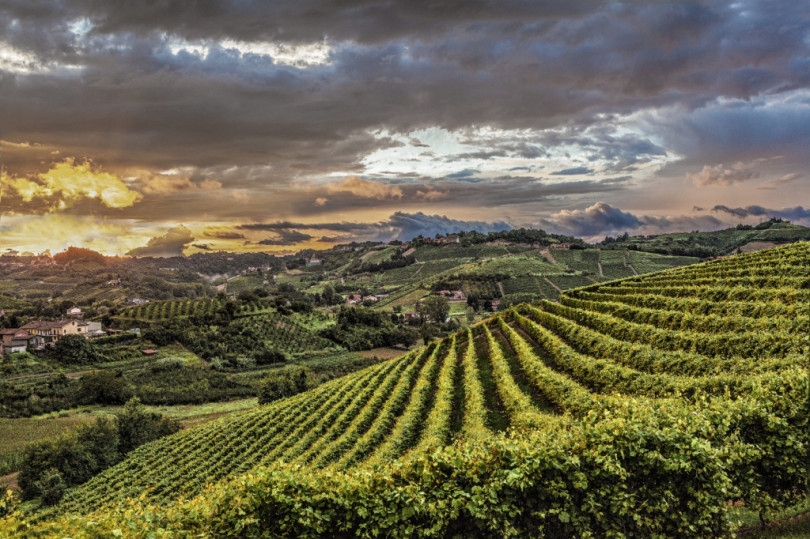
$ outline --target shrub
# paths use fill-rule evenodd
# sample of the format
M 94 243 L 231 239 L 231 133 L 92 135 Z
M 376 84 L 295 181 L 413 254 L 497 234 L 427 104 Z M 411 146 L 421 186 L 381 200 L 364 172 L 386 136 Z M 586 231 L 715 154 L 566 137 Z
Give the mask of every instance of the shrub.
M 54 347 L 54 351 L 57 356 L 62 362 L 72 364 L 87 364 L 98 360 L 98 355 L 92 343 L 81 335 L 67 335 L 58 340 Z

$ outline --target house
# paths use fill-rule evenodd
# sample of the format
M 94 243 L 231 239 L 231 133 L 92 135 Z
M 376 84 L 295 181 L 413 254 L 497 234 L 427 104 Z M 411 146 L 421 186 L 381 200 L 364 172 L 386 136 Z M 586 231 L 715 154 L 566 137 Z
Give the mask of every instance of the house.
M 406 320 L 418 320 L 420 316 L 418 312 L 416 311 L 410 311 L 403 313 L 403 317 L 404 316 Z
M 465 293 L 461 290 L 454 290 L 456 291 L 452 291 L 450 297 L 450 301 L 466 301 L 466 297 Z
M 87 327 L 87 334 L 88 338 L 93 338 L 102 336 L 106 335 L 102 328 L 102 322 L 86 321 Z
M 67 310 L 67 316 L 73 318 L 77 318 L 82 319 L 84 315 L 84 314 L 80 308 L 74 306 L 74 307 L 71 308 Z
M 495 312 L 500 310 L 500 300 L 495 299 L 497 300 L 491 300 L 492 307 L 492 311 Z
M 119 279 L 113 279 L 106 282 L 106 286 L 116 286 L 121 284 L 121 280 Z
M 355 305 L 359 303 L 362 303 L 363 299 L 362 295 L 358 294 L 349 294 L 346 299 L 346 304 L 349 305 Z
M 26 331 L 19 328 L 11 328 L 0 330 L 0 337 L 2 337 L 2 342 L 0 345 L 0 357 L 7 354 L 14 353 L 21 353 L 30 350 L 40 350 L 44 348 L 44 338 L 39 335 L 29 335 Z
M 555 243 L 557 244 L 553 244 L 549 245 L 550 249 L 563 250 L 570 250 L 570 249 L 572 245 L 571 243 Z
M 376 294 L 375 297 L 376 297 L 378 301 L 386 298 L 390 297 L 390 294 Z
M 378 299 L 376 296 L 372 295 L 370 295 L 362 297 L 362 301 L 365 302 L 370 302 L 375 303 L 379 300 Z
M 157 355 L 157 351 L 153 349 L 144 349 L 146 350 L 142 350 L 141 353 L 146 356 L 153 356 Z
M 135 305 L 141 305 L 146 304 L 150 302 L 150 300 L 137 297 L 136 297 L 129 300 L 129 303 Z
M 307 260 L 305 266 L 308 267 L 320 266 L 322 264 L 322 260 L 317 258 L 313 256 Z
M 87 335 L 87 323 L 82 320 L 73 318 L 75 319 L 64 319 L 56 321 L 33 321 L 23 325 L 20 329 L 26 331 L 28 335 L 38 335 L 42 337 L 46 343 L 55 343 L 61 338 L 67 335 Z

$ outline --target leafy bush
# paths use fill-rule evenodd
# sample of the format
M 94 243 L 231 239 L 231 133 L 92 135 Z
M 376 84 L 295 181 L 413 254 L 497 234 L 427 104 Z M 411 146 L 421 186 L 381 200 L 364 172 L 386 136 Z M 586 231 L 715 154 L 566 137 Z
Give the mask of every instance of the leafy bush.
M 95 349 L 94 345 L 82 335 L 66 335 L 58 340 L 54 347 L 54 352 L 58 359 L 64 363 L 73 364 L 85 364 L 92 363 L 98 360 L 99 356 Z
M 130 451 L 143 444 L 178 431 L 179 423 L 162 415 L 146 411 L 137 399 L 131 399 L 126 405 L 123 411 L 112 418 L 101 417 L 91 424 L 82 425 L 74 432 L 64 434 L 54 439 L 40 442 L 28 446 L 25 451 L 19 477 L 19 485 L 24 499 L 42 498 L 44 503 L 50 505 L 57 503 L 62 497 L 66 489 L 83 483 L 98 473 L 120 461 Z
M 259 404 L 266 404 L 279 399 L 295 395 L 304 391 L 314 386 L 310 370 L 304 367 L 292 369 L 286 369 L 280 372 L 271 374 L 266 378 L 259 395 Z
M 101 370 L 83 375 L 80 380 L 80 384 L 78 397 L 80 402 L 84 404 L 124 404 L 131 395 L 131 390 L 119 371 L 105 370 Z

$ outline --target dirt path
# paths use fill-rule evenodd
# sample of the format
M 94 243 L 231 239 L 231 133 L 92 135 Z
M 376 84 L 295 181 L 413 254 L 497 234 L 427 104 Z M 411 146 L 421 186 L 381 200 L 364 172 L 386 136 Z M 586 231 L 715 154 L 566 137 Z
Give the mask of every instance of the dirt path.
M 553 287 L 561 293 L 564 291 L 557 285 L 548 278 L 546 277 L 543 278 Z
M 413 277 L 415 277 L 421 272 L 424 267 L 424 265 L 420 265 L 420 266 L 413 275 Z
M 627 266 L 628 267 L 630 268 L 635 275 L 639 275 L 639 274 L 632 264 L 628 263 Z
M 504 290 L 503 285 L 501 281 L 498 281 L 497 284 L 499 290 L 501 295 L 501 297 L 504 297 L 506 295 Z
M 1 380 L 5 381 L 10 381 L 31 380 L 50 377 L 60 374 L 59 372 L 49 372 L 47 373 L 41 373 L 18 375 L 6 377 Z M 95 371 L 95 368 L 90 370 L 78 371 L 64 373 L 67 378 L 76 379 L 84 375 Z
M 604 277 L 603 269 L 601 263 L 601 252 L 602 254 L 601 248 L 598 252 L 598 259 L 597 263 L 600 277 L 601 276 Z
M 552 264 L 557 265 L 558 263 L 551 253 L 549 249 L 541 249 L 539 252 L 546 260 Z

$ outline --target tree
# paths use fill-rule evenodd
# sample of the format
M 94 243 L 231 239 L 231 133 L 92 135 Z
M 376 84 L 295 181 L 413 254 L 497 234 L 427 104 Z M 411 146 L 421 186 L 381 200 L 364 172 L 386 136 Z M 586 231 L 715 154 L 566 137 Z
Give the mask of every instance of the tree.
M 109 370 L 100 370 L 85 375 L 81 377 L 78 397 L 81 402 L 85 404 L 122 404 L 126 402 L 129 395 L 129 389 L 120 372 Z
M 60 501 L 66 491 L 67 486 L 58 469 L 52 467 L 47 469 L 36 483 L 36 488 L 40 494 L 44 505 L 54 505 Z
M 449 313 L 450 308 L 448 299 L 445 296 L 433 295 L 425 299 L 417 305 L 417 311 L 423 318 L 427 318 L 434 323 L 443 323 L 446 319 Z
M 58 340 L 54 348 L 56 354 L 64 363 L 77 364 L 84 364 L 91 363 L 97 360 L 98 356 L 92 344 L 83 335 L 67 335 Z
M 469 305 L 466 309 L 466 319 L 468 323 L 468 325 L 470 325 L 474 322 L 475 318 L 475 309 L 470 306 Z
M 148 442 L 176 432 L 180 430 L 180 425 L 177 421 L 154 412 L 150 412 L 143 406 L 138 398 L 131 398 L 126 404 L 123 411 L 117 414 L 117 419 L 119 434 L 118 450 L 123 455 L 143 444 Z

